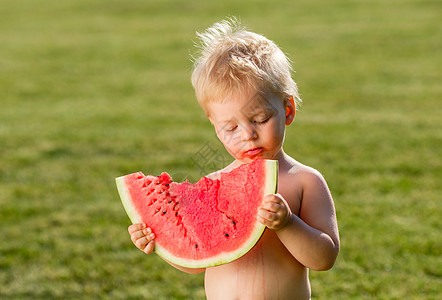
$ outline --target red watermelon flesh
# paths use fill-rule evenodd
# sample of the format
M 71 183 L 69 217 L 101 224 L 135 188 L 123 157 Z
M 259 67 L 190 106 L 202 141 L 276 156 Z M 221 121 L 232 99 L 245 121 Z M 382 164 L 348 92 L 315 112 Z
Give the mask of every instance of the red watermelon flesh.
M 133 223 L 146 223 L 155 234 L 155 252 L 170 262 L 186 267 L 199 268 L 217 265 L 233 261 L 248 252 L 258 241 L 265 228 L 256 218 L 258 208 L 261 204 L 265 195 L 276 192 L 277 177 L 277 161 L 269 160 L 256 160 L 251 163 L 242 165 L 228 173 L 221 173 L 220 180 L 213 180 L 203 176 L 197 183 L 184 182 L 180 183 L 173 182 L 169 174 L 163 173 L 159 176 L 146 176 L 140 172 L 120 177 L 116 179 L 118 190 L 127 213 Z

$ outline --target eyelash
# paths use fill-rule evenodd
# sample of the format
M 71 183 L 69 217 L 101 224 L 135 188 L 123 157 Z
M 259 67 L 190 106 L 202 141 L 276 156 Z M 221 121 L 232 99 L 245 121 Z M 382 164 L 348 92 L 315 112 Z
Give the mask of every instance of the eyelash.
M 262 121 L 253 121 L 253 123 L 258 124 L 258 125 L 266 123 L 270 118 L 271 117 L 267 117 Z
M 262 121 L 252 121 L 253 123 L 259 125 L 264 124 L 272 117 L 265 117 L 267 118 Z M 225 130 L 228 132 L 232 132 L 235 131 L 238 127 L 237 125 L 233 127 Z

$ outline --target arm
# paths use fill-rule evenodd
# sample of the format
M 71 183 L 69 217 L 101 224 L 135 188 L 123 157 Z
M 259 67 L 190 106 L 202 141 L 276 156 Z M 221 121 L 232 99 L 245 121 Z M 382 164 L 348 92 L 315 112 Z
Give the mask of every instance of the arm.
M 152 233 L 151 229 L 144 224 L 140 223 L 141 224 L 134 224 L 129 226 L 128 230 L 132 241 L 136 247 L 147 254 L 153 253 L 154 249 L 154 241 L 155 237 L 154 233 Z M 165 260 L 168 263 L 175 268 L 181 271 L 191 274 L 195 274 L 200 273 L 206 270 L 203 268 L 188 268 L 177 265 Z
M 306 172 L 297 178 L 302 181 L 302 196 L 299 217 L 292 213 L 286 200 L 279 195 L 270 195 L 266 197 L 265 202 L 258 212 L 258 220 L 269 228 L 274 230 L 281 241 L 295 258 L 306 267 L 315 270 L 328 270 L 333 266 L 339 251 L 339 237 L 335 210 L 332 198 L 325 181 L 319 173 L 313 172 Z

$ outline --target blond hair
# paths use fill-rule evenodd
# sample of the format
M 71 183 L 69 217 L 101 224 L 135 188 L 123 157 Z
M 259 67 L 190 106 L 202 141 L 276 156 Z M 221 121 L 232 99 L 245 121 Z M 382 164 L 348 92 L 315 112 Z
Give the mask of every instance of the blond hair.
M 293 97 L 297 108 L 301 101 L 296 85 L 291 75 L 292 69 L 290 61 L 276 44 L 263 36 L 246 30 L 234 17 L 217 23 L 202 33 L 196 33 L 200 41 L 200 54 L 194 61 L 194 68 L 191 79 L 199 105 L 207 112 L 207 103 L 215 101 L 221 101 L 234 93 L 241 93 L 250 88 L 254 88 L 258 92 L 263 95 L 269 92 L 277 94 L 284 102 Z

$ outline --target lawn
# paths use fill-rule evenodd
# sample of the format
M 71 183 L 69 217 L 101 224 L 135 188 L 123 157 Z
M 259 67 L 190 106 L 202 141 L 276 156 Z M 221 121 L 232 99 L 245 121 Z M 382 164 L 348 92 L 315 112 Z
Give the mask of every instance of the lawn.
M 342 246 L 336 265 L 328 272 L 311 272 L 313 299 L 440 299 L 442 295 L 442 156 L 442 96 L 440 51 L 442 47 L 441 4 L 437 1 L 380 1 L 278 1 L 200 1 L 98 1 L 0 0 L 0 239 L 0 299 L 204 299 L 203 276 L 180 273 L 154 255 L 146 256 L 131 244 L 127 231 L 129 221 L 120 203 L 114 182 L 115 177 L 140 170 L 154 175 L 166 170 L 178 179 L 198 178 L 213 170 L 213 165 L 196 166 L 199 150 L 207 144 L 228 160 L 228 156 L 196 102 L 190 82 L 191 60 L 196 32 L 229 15 L 236 15 L 250 28 L 274 40 L 293 60 L 303 105 L 287 132 L 285 150 L 296 159 L 321 171 L 327 180 L 336 203 Z

